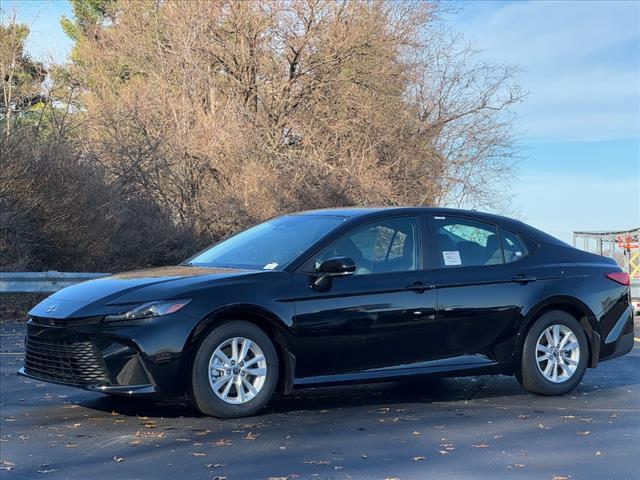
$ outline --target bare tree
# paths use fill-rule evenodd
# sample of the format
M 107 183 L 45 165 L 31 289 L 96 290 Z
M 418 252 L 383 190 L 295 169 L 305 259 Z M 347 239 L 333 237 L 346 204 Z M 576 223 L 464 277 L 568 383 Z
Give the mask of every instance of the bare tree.
M 243 2 L 178 0 L 171 2 L 115 2 L 103 11 L 111 19 L 76 44 L 74 74 L 85 87 L 86 147 L 130 193 L 142 192 L 173 213 L 174 220 L 218 238 L 248 223 L 288 210 L 349 204 L 421 204 L 492 205 L 510 171 L 515 150 L 510 107 L 523 98 L 513 80 L 513 69 L 479 62 L 475 51 L 439 27 L 438 3 L 418 2 L 294 0 L 290 2 L 260 1 Z
M 26 128 L 19 128 L 15 113 L 29 111 L 30 94 L 43 92 L 37 77 L 23 77 L 29 63 L 22 46 L 26 32 L 10 22 L 0 28 L 5 129 L 0 137 L 2 224 L 0 260 L 3 265 L 72 264 L 89 257 L 93 265 L 129 266 L 177 259 L 202 241 L 220 238 L 248 224 L 286 211 L 346 205 L 452 205 L 479 207 L 497 205 L 511 174 L 515 150 L 512 106 L 522 99 L 512 68 L 482 62 L 477 52 L 443 27 L 440 3 L 423 1 L 347 0 L 158 1 L 72 0 L 76 18 L 62 21 L 75 44 L 70 65 L 50 67 L 46 102 Z M 21 238 L 32 238 L 23 253 L 16 240 Z

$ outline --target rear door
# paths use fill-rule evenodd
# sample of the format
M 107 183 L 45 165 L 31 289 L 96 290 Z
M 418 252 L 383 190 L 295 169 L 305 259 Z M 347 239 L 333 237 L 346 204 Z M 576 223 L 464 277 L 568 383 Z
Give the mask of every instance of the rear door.
M 439 327 L 441 358 L 449 358 L 441 363 L 468 364 L 482 363 L 509 358 L 513 350 L 515 322 L 522 313 L 524 306 L 532 304 L 541 297 L 544 286 L 544 272 L 535 262 L 535 244 L 519 235 L 493 224 L 462 216 L 436 215 L 430 217 L 432 242 L 435 246 L 434 273 L 438 290 L 438 311 L 436 320 Z

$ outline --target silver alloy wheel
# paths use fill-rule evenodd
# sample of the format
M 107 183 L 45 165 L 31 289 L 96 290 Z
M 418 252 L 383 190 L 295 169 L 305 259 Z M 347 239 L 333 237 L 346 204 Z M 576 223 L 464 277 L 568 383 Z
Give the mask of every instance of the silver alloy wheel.
M 570 379 L 575 372 L 579 364 L 580 356 L 580 349 L 578 340 L 575 334 L 569 327 L 559 324 L 554 324 L 545 329 L 538 338 L 536 345 L 536 362 L 539 370 L 546 379 L 554 383 L 561 383 Z
M 218 346 L 211 357 L 209 363 L 209 381 L 212 389 L 216 396 L 227 403 L 234 404 L 244 404 L 253 399 L 260 391 L 265 384 L 267 373 L 267 365 L 265 357 L 261 349 L 255 342 L 243 337 L 234 337 L 224 341 Z

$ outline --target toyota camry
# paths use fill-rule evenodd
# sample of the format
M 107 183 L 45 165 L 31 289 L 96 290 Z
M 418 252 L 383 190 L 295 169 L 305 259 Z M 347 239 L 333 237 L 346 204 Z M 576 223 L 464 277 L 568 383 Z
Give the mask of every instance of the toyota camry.
M 386 380 L 425 374 L 444 376 L 498 374 L 513 375 L 527 391 L 541 395 L 563 395 L 576 387 L 587 369 L 628 352 L 633 348 L 633 320 L 628 277 L 613 260 L 579 250 L 520 221 L 475 211 L 411 207 L 321 210 L 284 215 L 249 228 L 193 256 L 180 265 L 122 273 L 63 288 L 29 311 L 25 364 L 19 373 L 35 379 L 70 385 L 110 395 L 188 396 L 202 413 L 223 418 L 256 414 L 276 392 L 287 394 L 299 387 Z

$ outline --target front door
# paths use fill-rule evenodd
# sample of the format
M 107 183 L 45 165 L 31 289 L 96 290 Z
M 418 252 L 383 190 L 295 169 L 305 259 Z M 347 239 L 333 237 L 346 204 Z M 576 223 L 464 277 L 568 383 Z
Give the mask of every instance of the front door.
M 410 364 L 428 359 L 430 337 L 427 332 L 435 317 L 437 298 L 432 271 L 424 268 L 425 264 L 421 223 L 418 216 L 401 216 L 383 219 L 358 227 L 342 236 L 312 258 L 293 277 L 293 286 L 296 304 L 296 312 L 293 329 L 297 338 L 297 354 L 296 376 L 302 377 L 353 372 L 376 368 Z M 317 291 L 310 287 L 316 269 L 323 260 L 337 255 L 351 257 L 356 263 L 356 272 L 350 276 L 333 278 L 330 287 L 325 291 Z

